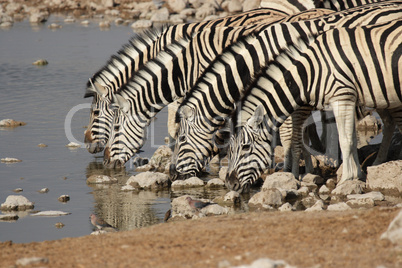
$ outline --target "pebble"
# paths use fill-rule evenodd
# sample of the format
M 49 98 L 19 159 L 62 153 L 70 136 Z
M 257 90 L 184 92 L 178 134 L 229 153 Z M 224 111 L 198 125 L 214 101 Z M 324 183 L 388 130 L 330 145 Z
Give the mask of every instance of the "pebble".
M 37 192 L 41 193 L 45 193 L 49 192 L 49 189 L 47 188 L 43 188 Z
M 147 171 L 149 172 L 140 173 L 134 176 L 132 176 L 127 180 L 126 185 L 130 185 L 134 187 L 134 188 L 151 189 L 157 189 L 168 188 L 169 184 L 170 184 L 169 177 L 167 174 L 165 174 L 157 172 L 151 172 Z
M 345 203 L 343 202 L 339 202 L 341 203 L 333 204 L 329 205 L 327 209 L 329 211 L 343 211 L 352 209 Z
M 22 160 L 15 158 L 5 157 L 7 158 L 3 158 L 2 157 L 1 162 L 7 163 L 11 163 L 22 162 Z
M 19 193 L 17 192 L 21 192 L 24 190 L 21 188 L 17 188 L 13 190 L 14 192 Z
M 19 266 L 28 266 L 42 264 L 46 264 L 50 261 L 46 258 L 42 257 L 27 257 L 25 258 L 21 258 L 16 261 L 16 265 Z
M 70 200 L 70 196 L 68 195 L 60 195 L 62 196 L 58 197 L 58 201 L 65 203 L 69 201 Z
M 62 224 L 64 223 L 58 222 L 56 224 L 55 222 L 55 227 L 58 229 L 60 229 L 64 227 L 66 225 Z
M 47 28 L 52 29 L 58 29 L 62 28 L 62 26 L 56 23 L 53 23 L 47 26 L 49 27 Z M 41 65 L 43 65 L 42 63 Z
M 48 63 L 48 61 L 44 59 L 40 59 L 32 63 L 33 65 L 44 66 L 42 65 L 47 65 Z
M 291 204 L 290 203 L 286 203 L 284 204 L 277 209 L 282 212 L 293 211 L 293 208 Z
M 115 178 L 113 178 L 106 175 L 91 175 L 86 181 L 87 184 L 109 184 L 116 183 L 119 181 Z
M 110 28 L 110 22 L 108 21 L 103 21 L 99 23 L 99 27 L 102 28 Z
M 60 216 L 69 215 L 72 213 L 60 211 L 42 211 L 40 212 L 36 212 L 38 213 L 31 214 L 31 216 Z
M 4 119 L 0 121 L 0 127 L 11 127 L 22 126 L 26 125 L 26 123 L 21 121 L 16 121 L 12 119 Z
M 90 22 L 89 20 L 83 20 L 85 21 L 81 21 L 81 25 L 87 26 L 91 23 Z
M 212 179 L 208 181 L 206 187 L 211 188 L 220 188 L 225 186 L 225 184 L 222 180 L 218 179 L 214 178 L 216 179 Z
M 71 17 L 64 19 L 64 22 L 67 23 L 74 23 L 75 21 L 75 19 Z
M 320 211 L 324 210 L 324 202 L 321 200 L 317 200 L 315 204 L 309 208 L 308 208 L 304 211 L 309 212 L 316 211 Z
M 48 145 L 41 143 L 36 146 L 43 148 L 45 147 L 48 147 Z
M 204 185 L 204 181 L 196 177 L 192 177 L 185 180 L 177 180 L 172 183 L 171 187 L 174 188 L 188 188 L 199 187 L 203 187 Z
M 77 143 L 74 142 L 70 142 L 70 143 L 66 145 L 66 147 L 75 148 L 81 147 L 81 145 Z

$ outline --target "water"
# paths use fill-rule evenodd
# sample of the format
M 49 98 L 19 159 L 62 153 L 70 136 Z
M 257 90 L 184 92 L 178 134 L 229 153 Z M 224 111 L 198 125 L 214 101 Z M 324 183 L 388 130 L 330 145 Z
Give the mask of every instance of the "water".
M 89 108 L 79 109 L 83 105 L 90 103 L 92 99 L 83 99 L 85 85 L 89 77 L 105 64 L 111 55 L 117 52 L 121 47 L 134 33 L 128 26 L 114 26 L 108 31 L 101 31 L 95 22 L 86 27 L 82 26 L 77 22 L 73 24 L 63 24 L 63 29 L 49 30 L 47 25 L 63 18 L 52 16 L 45 25 L 33 27 L 27 22 L 15 23 L 10 30 L 0 30 L 0 120 L 8 118 L 26 122 L 25 126 L 0 129 L 0 158 L 13 157 L 23 160 L 14 164 L 0 163 L 0 204 L 10 195 L 23 195 L 36 204 L 34 210 L 59 210 L 72 213 L 70 215 L 58 217 L 34 217 L 26 212 L 18 212 L 19 218 L 16 222 L 0 222 L 0 241 L 27 242 L 49 240 L 87 235 L 93 230 L 89 220 L 90 213 L 95 212 L 122 231 L 162 222 L 165 213 L 170 207 L 171 198 L 177 196 L 169 191 L 152 192 L 144 191 L 138 193 L 118 191 L 130 175 L 136 174 L 129 165 L 125 171 L 111 174 L 120 180 L 118 185 L 89 187 L 86 183 L 86 178 L 92 174 L 110 174 L 102 166 L 102 153 L 90 155 L 85 148 L 71 149 L 64 146 L 70 142 L 66 133 L 70 132 L 78 142 L 83 142 L 83 134 L 89 119 Z M 143 149 L 142 157 L 150 157 L 157 147 L 164 144 L 164 138 L 168 135 L 166 126 L 167 112 L 163 110 L 151 125 L 148 134 L 148 140 Z M 56 200 L 62 194 L 70 195 L 71 200 L 65 204 Z M 45 66 L 35 66 L 31 63 L 42 58 L 50 63 Z M 65 129 L 65 121 L 68 114 L 72 114 L 71 123 Z M 43 195 L 37 191 L 45 187 L 49 188 L 49 192 Z M 54 226 L 60 221 L 65 227 L 59 229 Z M 23 192 L 17 194 L 12 191 L 17 188 L 22 188 Z M 38 148 L 39 142 L 49 146 L 45 148 Z

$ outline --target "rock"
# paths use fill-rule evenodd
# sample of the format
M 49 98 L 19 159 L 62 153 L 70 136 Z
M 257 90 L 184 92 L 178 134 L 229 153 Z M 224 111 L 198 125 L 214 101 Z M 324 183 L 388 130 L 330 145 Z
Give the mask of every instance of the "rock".
M 86 181 L 87 184 L 107 184 L 116 183 L 119 181 L 115 178 L 113 178 L 106 175 L 91 175 Z
M 341 203 L 333 204 L 329 205 L 327 209 L 327 210 L 332 211 L 343 211 L 352 209 L 345 203 L 343 202 L 339 202 Z
M 149 159 L 147 158 L 137 157 L 133 160 L 133 164 L 138 167 L 143 166 L 149 163 Z
M 154 12 L 150 19 L 153 22 L 167 22 L 169 19 L 169 12 L 167 8 L 162 8 Z
M 223 201 L 226 202 L 239 203 L 240 201 L 240 194 L 236 191 L 231 191 L 229 192 L 224 196 Z
M 49 27 L 47 28 L 52 29 L 58 29 L 62 28 L 62 26 L 56 23 L 53 23 L 47 26 Z M 34 64 L 37 65 L 46 65 L 44 64 Z
M 18 220 L 19 216 L 14 214 L 0 214 L 0 221 L 14 221 Z
M 173 13 L 179 13 L 183 11 L 186 7 L 187 5 L 187 1 L 185 0 L 168 0 L 166 1 L 168 6 Z
M 122 187 L 121 190 L 122 191 L 131 191 L 138 190 L 136 188 L 131 185 L 126 185 Z
M 381 235 L 381 239 L 387 239 L 391 241 L 391 242 L 395 244 L 402 245 L 402 210 L 401 210 L 394 220 L 391 222 L 386 232 L 385 232 Z
M 69 215 L 72 213 L 60 211 L 42 211 L 40 212 L 36 212 L 38 213 L 31 214 L 31 216 L 60 216 Z
M 260 0 L 246 0 L 248 1 L 244 1 L 242 5 L 242 11 L 244 12 L 254 9 L 258 8 L 260 4 Z
M 68 195 L 62 195 L 58 197 L 58 201 L 65 203 L 69 201 L 70 200 L 70 196 Z
M 70 23 L 74 23 L 75 21 L 76 20 L 72 17 L 67 17 L 69 18 L 64 19 L 64 22 L 68 24 Z
M 225 186 L 225 184 L 222 180 L 218 179 L 212 179 L 207 182 L 206 187 L 211 188 L 220 188 Z
M 373 191 L 379 191 L 383 193 L 389 195 L 402 196 L 402 160 L 398 161 L 391 161 L 377 166 L 373 166 L 367 167 L 367 187 Z
M 11 163 L 22 162 L 22 160 L 15 158 L 5 157 L 7 158 L 3 158 L 2 157 L 1 162 L 6 163 Z
M 216 11 L 214 7 L 210 4 L 209 3 L 205 3 L 200 7 L 196 9 L 195 18 L 199 21 L 201 21 L 205 19 L 206 17 L 210 15 L 214 15 Z
M 385 196 L 380 192 L 373 192 L 375 191 L 363 194 L 355 194 L 347 195 L 347 197 L 349 200 L 354 199 L 356 200 L 369 198 L 374 200 L 375 201 L 381 201 L 385 200 Z
M 253 263 L 249 265 L 245 265 L 234 267 L 232 268 L 277 268 L 281 267 L 286 268 L 292 268 L 292 266 L 288 265 L 285 261 L 281 260 L 272 260 L 268 258 L 262 258 L 253 262 Z
M 308 187 L 304 186 L 300 187 L 297 191 L 299 196 L 304 196 L 302 197 L 307 196 L 308 196 L 309 192 L 310 192 Z
M 249 205 L 260 206 L 264 207 L 265 206 L 278 206 L 282 205 L 282 198 L 283 198 L 281 193 L 278 189 L 274 188 L 271 188 L 266 190 L 259 192 L 251 197 L 249 201 Z
M 41 143 L 37 145 L 37 146 L 41 148 L 48 147 L 48 145 Z
M 307 187 L 308 188 L 310 192 L 312 192 L 316 191 L 317 187 L 317 185 L 315 183 L 307 182 L 302 181 L 300 185 L 303 187 Z
M 168 188 L 170 183 L 169 178 L 169 176 L 165 174 L 157 172 L 151 172 L 147 172 L 141 173 L 134 176 L 131 176 L 126 183 L 126 185 L 130 185 L 136 188 L 145 189 L 152 189 L 157 190 L 165 188 Z
M 47 188 L 43 188 L 37 192 L 41 193 L 45 193 L 49 192 L 49 189 Z
M 224 182 L 225 182 L 228 169 L 228 167 L 221 167 L 219 171 L 219 179 L 223 181 Z
M 110 26 L 111 26 L 109 21 L 103 21 L 99 22 L 99 27 L 102 28 L 110 28 Z
M 333 179 L 329 179 L 325 182 L 327 183 L 325 184 L 328 188 L 328 189 L 332 191 L 334 188 L 335 190 L 336 185 L 336 181 Z
M 90 24 L 90 21 L 88 20 L 84 20 L 83 22 L 82 20 L 80 24 L 86 26 Z
M 55 227 L 58 229 L 60 229 L 64 227 L 66 225 L 62 224 L 64 223 L 58 222 L 56 224 L 55 222 Z
M 65 146 L 71 148 L 76 148 L 81 147 L 81 145 L 77 143 L 73 142 L 71 142 Z
M 309 193 L 309 195 L 307 197 L 302 199 L 301 201 L 304 207 L 308 208 L 313 206 L 318 201 L 322 199 L 320 199 L 313 193 Z
M 26 123 L 21 121 L 16 121 L 12 119 L 4 119 L 0 121 L 0 127 L 13 127 L 22 126 L 26 125 Z
M 226 10 L 230 13 L 232 13 L 241 12 L 243 8 L 242 5 L 241 1 L 239 0 L 233 0 L 229 1 L 227 6 L 225 10 Z
M 29 18 L 29 22 L 32 24 L 38 24 L 47 21 L 49 14 L 46 12 L 36 12 L 31 14 Z
M 354 208 L 369 208 L 374 207 L 375 203 L 373 199 L 369 198 L 362 198 L 360 199 L 356 199 L 348 200 L 346 203 L 349 207 Z
M 13 23 L 8 21 L 4 21 L 6 22 L 0 22 L 0 28 L 7 29 L 7 28 L 11 28 L 13 25 Z
M 163 172 L 165 169 L 166 165 L 168 165 L 171 161 L 172 156 L 173 152 L 172 151 L 168 146 L 164 145 L 162 145 L 157 149 L 151 158 L 149 162 L 150 165 L 154 167 L 157 171 Z
M 290 203 L 286 203 L 284 204 L 278 208 L 279 211 L 284 212 L 289 211 L 293 211 L 293 208 L 291 204 Z
M 199 211 L 191 208 L 191 207 L 186 199 L 187 197 L 191 197 L 192 199 L 196 199 L 192 196 L 186 195 L 179 197 L 172 200 L 172 205 L 171 212 L 172 218 L 179 217 L 189 219 L 195 217 L 203 217 L 206 215 L 201 211 L 208 208 L 209 206 L 204 207 L 203 209 Z M 210 200 L 204 199 L 197 199 L 199 200 L 205 202 L 210 202 Z
M 153 24 L 152 21 L 143 19 L 142 20 L 138 20 L 131 25 L 131 28 L 135 29 L 150 28 L 151 28 Z
M 324 202 L 321 200 L 317 200 L 315 204 L 309 208 L 308 207 L 305 211 L 307 212 L 320 211 L 324 210 Z
M 319 190 L 319 194 L 322 195 L 329 195 L 331 192 L 326 185 L 322 185 Z
M 21 188 L 17 188 L 13 190 L 14 192 L 19 193 L 17 192 L 21 192 L 24 190 Z
M 267 176 L 264 183 L 262 187 L 262 190 L 264 190 L 272 188 L 281 188 L 286 190 L 290 190 L 292 189 L 297 190 L 299 185 L 299 183 L 295 178 L 293 174 L 289 172 L 277 172 L 279 173 L 274 173 L 271 175 Z
M 177 180 L 173 182 L 171 186 L 173 189 L 176 188 L 186 188 L 199 187 L 203 187 L 204 185 L 204 181 L 196 177 L 192 177 L 185 180 Z
M 332 195 L 336 195 L 345 196 L 351 194 L 359 194 L 363 192 L 363 188 L 365 187 L 365 183 L 361 181 L 357 180 L 349 180 L 339 185 L 338 183 L 337 187 L 331 192 Z
M 1 205 L 0 209 L 3 210 L 9 211 L 12 210 L 17 210 L 21 211 L 31 209 L 35 208 L 34 207 L 34 203 L 29 201 L 27 198 L 21 195 L 9 195 L 6 199 L 6 201 L 2 204 Z
M 16 261 L 16 265 L 19 266 L 29 266 L 42 264 L 46 264 L 50 261 L 46 258 L 42 257 L 27 257 L 25 258 L 21 258 Z
M 145 164 L 147 165 L 144 165 L 136 167 L 135 171 L 138 172 L 146 172 L 151 170 L 155 168 L 149 164 Z
M 324 184 L 324 180 L 321 176 L 312 174 L 310 173 L 309 173 L 305 175 L 302 180 L 303 182 L 316 184 L 317 185 Z
M 229 210 L 228 209 L 217 204 L 212 204 L 205 207 L 200 210 L 204 215 L 208 216 L 217 215 L 221 215 L 228 214 Z
M 185 17 L 189 17 L 193 16 L 196 12 L 197 11 L 193 8 L 185 8 L 187 9 L 183 9 L 180 13 L 180 15 Z

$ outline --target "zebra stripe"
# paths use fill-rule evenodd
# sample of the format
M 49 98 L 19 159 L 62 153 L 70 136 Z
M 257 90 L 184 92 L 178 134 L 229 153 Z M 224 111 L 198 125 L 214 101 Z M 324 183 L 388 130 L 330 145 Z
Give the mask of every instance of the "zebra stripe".
M 363 25 L 387 21 L 393 18 L 400 18 L 402 10 L 401 1 L 368 5 L 330 14 L 319 18 L 303 22 L 285 23 L 277 23 L 272 25 L 258 34 L 247 38 L 230 47 L 226 52 L 216 59 L 212 65 L 208 68 L 192 91 L 186 97 L 179 109 L 178 115 L 180 119 L 179 140 L 176 163 L 176 171 L 183 176 L 198 174 L 201 170 L 199 168 L 205 165 L 204 159 L 209 159 L 213 155 L 207 154 L 213 150 L 212 141 L 216 131 L 224 124 L 223 118 L 227 118 L 234 109 L 234 104 L 244 93 L 246 87 L 262 66 L 271 61 L 292 42 L 297 42 L 300 37 L 316 36 L 325 31 L 335 27 Z M 186 136 L 186 142 L 180 142 L 180 136 Z M 201 129 L 197 135 L 192 134 Z
M 85 142 L 90 153 L 96 153 L 102 151 L 109 138 L 113 117 L 113 111 L 108 108 L 113 94 L 119 91 L 120 87 L 126 83 L 133 75 L 137 71 L 147 62 L 155 56 L 173 41 L 203 30 L 211 27 L 242 26 L 260 23 L 266 23 L 278 20 L 287 15 L 287 12 L 266 8 L 254 10 L 231 16 L 214 20 L 196 23 L 174 25 L 170 27 L 165 27 L 160 30 L 145 31 L 142 35 L 136 35 L 130 39 L 128 44 L 126 44 L 114 55 L 110 59 L 105 66 L 100 69 L 87 83 L 86 92 L 84 97 L 94 97 L 91 108 L 90 117 L 90 121 L 85 132 Z
M 367 107 L 387 110 L 394 118 L 402 132 L 402 123 L 400 115 L 402 110 L 402 70 L 400 64 L 402 57 L 402 19 L 386 23 L 352 28 L 339 28 L 328 31 L 317 38 L 308 48 L 308 42 L 301 42 L 296 46 L 290 47 L 288 52 L 281 54 L 274 63 L 270 64 L 250 87 L 248 95 L 243 99 L 236 122 L 239 129 L 231 141 L 229 153 L 230 161 L 227 180 L 228 187 L 238 190 L 247 189 L 260 175 L 262 171 L 270 161 L 272 134 L 293 111 L 304 105 L 309 104 L 319 109 L 329 106 L 333 108 L 338 130 L 343 158 L 343 175 L 338 184 L 362 176 L 357 156 L 355 124 L 356 106 L 360 109 Z
M 205 29 L 194 36 L 191 40 L 185 41 L 181 41 L 181 46 L 176 44 L 171 48 L 166 49 L 167 53 L 161 52 L 158 57 L 151 61 L 130 80 L 121 90 L 119 94 L 125 99 L 129 101 L 126 105 L 131 107 L 127 120 L 119 119 L 119 122 L 123 122 L 119 132 L 112 133 L 107 146 L 109 151 L 105 155 L 104 163 L 108 166 L 121 166 L 142 147 L 146 133 L 143 124 L 134 123 L 135 120 L 151 120 L 163 107 L 184 96 L 185 93 L 190 90 L 203 71 L 223 49 L 240 37 L 269 26 L 272 22 L 244 27 L 217 27 Z M 304 11 L 311 16 L 316 10 Z M 319 14 L 332 11 L 318 10 Z M 291 20 L 297 20 L 299 16 L 292 16 Z M 120 104 L 124 106 L 124 100 Z M 123 114 L 117 115 L 113 116 L 123 116 Z M 117 102 L 116 107 L 120 106 Z

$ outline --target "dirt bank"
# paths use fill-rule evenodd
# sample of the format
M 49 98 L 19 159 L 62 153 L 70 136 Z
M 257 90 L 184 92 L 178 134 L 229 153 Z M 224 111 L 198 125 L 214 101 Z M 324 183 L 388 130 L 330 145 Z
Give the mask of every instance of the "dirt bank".
M 224 267 L 225 261 L 233 265 L 249 264 L 259 258 L 270 258 L 274 260 L 285 260 L 288 264 L 300 267 L 376 267 L 381 265 L 385 267 L 402 267 L 402 250 L 386 240 L 380 240 L 381 235 L 400 209 L 376 208 L 367 210 L 352 210 L 341 212 L 258 212 L 227 216 L 210 217 L 201 219 L 167 223 L 130 231 L 100 235 L 24 244 L 0 243 L 0 267 L 12 267 L 18 259 L 25 257 L 46 257 L 49 262 L 40 266 L 53 267 Z

